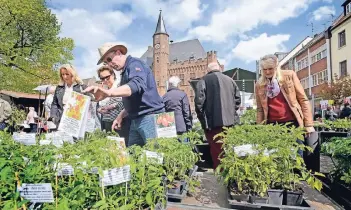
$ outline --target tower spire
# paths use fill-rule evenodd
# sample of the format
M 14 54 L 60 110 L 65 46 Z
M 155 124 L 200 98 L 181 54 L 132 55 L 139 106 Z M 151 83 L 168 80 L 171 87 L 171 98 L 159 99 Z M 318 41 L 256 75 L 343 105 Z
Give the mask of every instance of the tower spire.
M 154 35 L 159 34 L 167 34 L 168 36 L 166 29 L 163 18 L 162 14 L 162 10 L 160 8 L 160 11 L 159 16 L 156 28 Z

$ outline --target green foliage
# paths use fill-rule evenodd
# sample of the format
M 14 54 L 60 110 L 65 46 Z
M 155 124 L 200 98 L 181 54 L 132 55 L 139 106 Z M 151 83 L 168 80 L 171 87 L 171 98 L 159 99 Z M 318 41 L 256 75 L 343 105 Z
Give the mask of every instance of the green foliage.
M 158 153 L 162 153 L 164 156 L 164 162 L 163 166 L 164 170 L 164 174 L 169 182 L 168 187 L 172 187 L 173 182 L 177 180 L 183 180 L 187 181 L 190 186 L 192 187 L 197 184 L 188 174 L 188 171 L 193 168 L 195 164 L 200 158 L 199 154 L 194 153 L 191 144 L 187 144 L 179 143 L 178 138 L 159 138 L 157 139 L 149 140 L 145 146 L 145 150 L 153 151 Z
M 90 135 L 84 140 L 79 141 L 75 144 L 66 144 L 60 148 L 50 145 L 41 146 L 37 145 L 31 146 L 26 146 L 16 143 L 9 134 L 0 131 L 0 209 L 16 209 L 21 208 L 22 204 L 28 207 L 29 205 L 28 201 L 21 202 L 21 198 L 16 191 L 16 173 L 20 183 L 51 183 L 53 188 L 55 203 L 46 203 L 42 205 L 41 209 L 124 209 L 143 209 L 147 207 L 153 209 L 157 203 L 166 203 L 165 190 L 162 178 L 163 170 L 162 166 L 146 159 L 143 155 L 143 149 L 139 147 L 134 147 L 130 148 L 131 156 L 125 157 L 117 145 L 116 141 L 104 138 L 102 132 L 95 135 Z M 119 167 L 126 165 L 130 165 L 131 175 L 131 181 L 117 185 L 105 187 L 100 186 L 99 176 L 101 175 L 103 170 Z M 74 168 L 74 176 L 57 176 L 57 169 L 60 163 L 66 163 L 70 165 Z M 98 168 L 96 172 L 93 171 L 94 168 Z
M 253 109 L 250 109 L 246 110 L 244 114 L 240 117 L 240 120 L 241 124 L 255 124 L 256 122 L 257 110 Z
M 10 107 L 12 108 L 12 113 L 10 119 L 9 118 L 9 123 L 10 125 L 14 125 L 15 130 L 18 130 L 19 126 L 17 125 L 23 123 L 24 120 L 26 120 L 26 112 L 23 110 L 19 109 L 15 106 Z
M 297 153 L 298 149 L 311 149 L 296 142 L 296 139 L 303 139 L 303 130 L 299 128 L 289 128 L 283 125 L 243 125 L 230 128 L 226 128 L 223 133 L 219 134 L 222 138 L 225 155 L 221 160 L 221 163 L 217 169 L 217 173 L 221 176 L 226 184 L 231 185 L 235 182 L 236 188 L 236 193 L 241 193 L 264 196 L 269 188 L 280 188 L 292 190 L 296 190 L 300 181 L 305 180 L 314 188 L 320 190 L 322 186 L 321 182 L 315 178 L 305 167 L 303 160 Z M 252 153 L 245 155 L 239 155 L 234 149 L 235 146 L 252 145 Z M 295 170 L 299 170 L 301 173 L 294 173 Z
M 1 59 L 0 64 L 0 89 L 4 89 L 25 92 L 31 92 L 33 88 L 40 84 L 57 83 L 57 73 L 53 70 L 53 66 L 68 62 L 73 59 L 72 51 L 74 46 L 72 39 L 58 37 L 60 30 L 60 26 L 55 15 L 47 8 L 44 0 L 0 0 L 0 55 Z
M 323 144 L 322 145 L 322 150 L 326 152 L 327 154 L 331 155 L 333 159 L 335 159 L 337 164 L 335 169 L 332 173 L 335 179 L 344 181 L 345 183 L 350 185 L 351 183 L 351 139 L 350 137 L 346 138 L 335 137 L 330 140 L 330 141 Z
M 346 118 L 344 119 L 337 119 L 334 121 L 324 120 L 323 123 L 317 124 L 314 126 L 317 128 L 321 128 L 321 130 L 331 130 L 344 132 L 345 131 L 350 131 L 351 127 L 351 120 Z

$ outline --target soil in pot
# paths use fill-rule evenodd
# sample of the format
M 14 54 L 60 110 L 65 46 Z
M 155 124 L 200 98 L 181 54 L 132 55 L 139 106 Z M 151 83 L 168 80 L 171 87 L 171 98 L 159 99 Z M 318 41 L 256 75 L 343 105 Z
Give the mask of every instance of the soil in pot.
M 303 192 L 299 191 L 285 191 L 284 196 L 283 203 L 284 205 L 295 206 L 301 206 L 301 205 L 303 201 Z
M 284 192 L 283 190 L 270 189 L 267 191 L 268 195 L 268 204 L 277 205 L 282 205 L 283 202 Z

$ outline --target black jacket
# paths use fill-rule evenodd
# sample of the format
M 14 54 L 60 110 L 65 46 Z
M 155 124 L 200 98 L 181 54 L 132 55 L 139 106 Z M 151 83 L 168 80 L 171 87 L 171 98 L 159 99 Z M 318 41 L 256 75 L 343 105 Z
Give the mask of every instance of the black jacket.
M 195 97 L 195 110 L 203 129 L 209 129 L 226 126 L 231 126 L 239 123 L 239 117 L 237 111 L 241 103 L 240 91 L 233 79 L 229 77 L 218 71 L 212 71 L 207 74 L 196 84 Z
M 62 116 L 63 112 L 63 106 L 64 108 L 63 102 L 63 98 L 65 91 L 65 85 L 58 85 L 56 88 L 54 95 L 53 100 L 51 107 L 50 113 L 50 117 L 53 118 L 53 122 L 58 126 Z M 75 84 L 73 87 L 73 91 L 80 93 L 88 86 L 85 85 Z
M 187 96 L 185 92 L 177 88 L 173 87 L 172 89 L 171 87 L 163 97 L 163 101 L 165 105 L 166 112 L 174 112 L 177 132 L 179 134 L 189 131 L 192 127 L 192 118 L 189 101 Z

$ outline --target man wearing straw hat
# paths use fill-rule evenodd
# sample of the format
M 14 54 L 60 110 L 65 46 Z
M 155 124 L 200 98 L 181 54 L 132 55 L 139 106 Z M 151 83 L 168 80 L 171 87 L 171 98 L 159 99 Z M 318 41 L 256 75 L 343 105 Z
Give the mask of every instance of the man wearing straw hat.
M 97 64 L 103 63 L 108 65 L 114 69 L 121 72 L 121 85 L 116 88 L 112 88 L 107 90 L 101 87 L 89 87 L 83 92 L 90 92 L 94 93 L 96 101 L 100 101 L 107 97 L 122 97 L 125 109 L 120 113 L 113 123 L 112 128 L 121 129 L 122 119 L 128 116 L 131 120 L 131 124 L 130 128 L 128 146 L 131 146 L 135 144 L 143 146 L 148 138 L 156 138 L 156 132 L 153 114 L 164 113 L 164 105 L 162 99 L 158 93 L 153 74 L 149 66 L 139 59 L 127 55 L 127 49 L 123 44 L 110 43 L 106 43 L 98 49 L 101 57 Z

